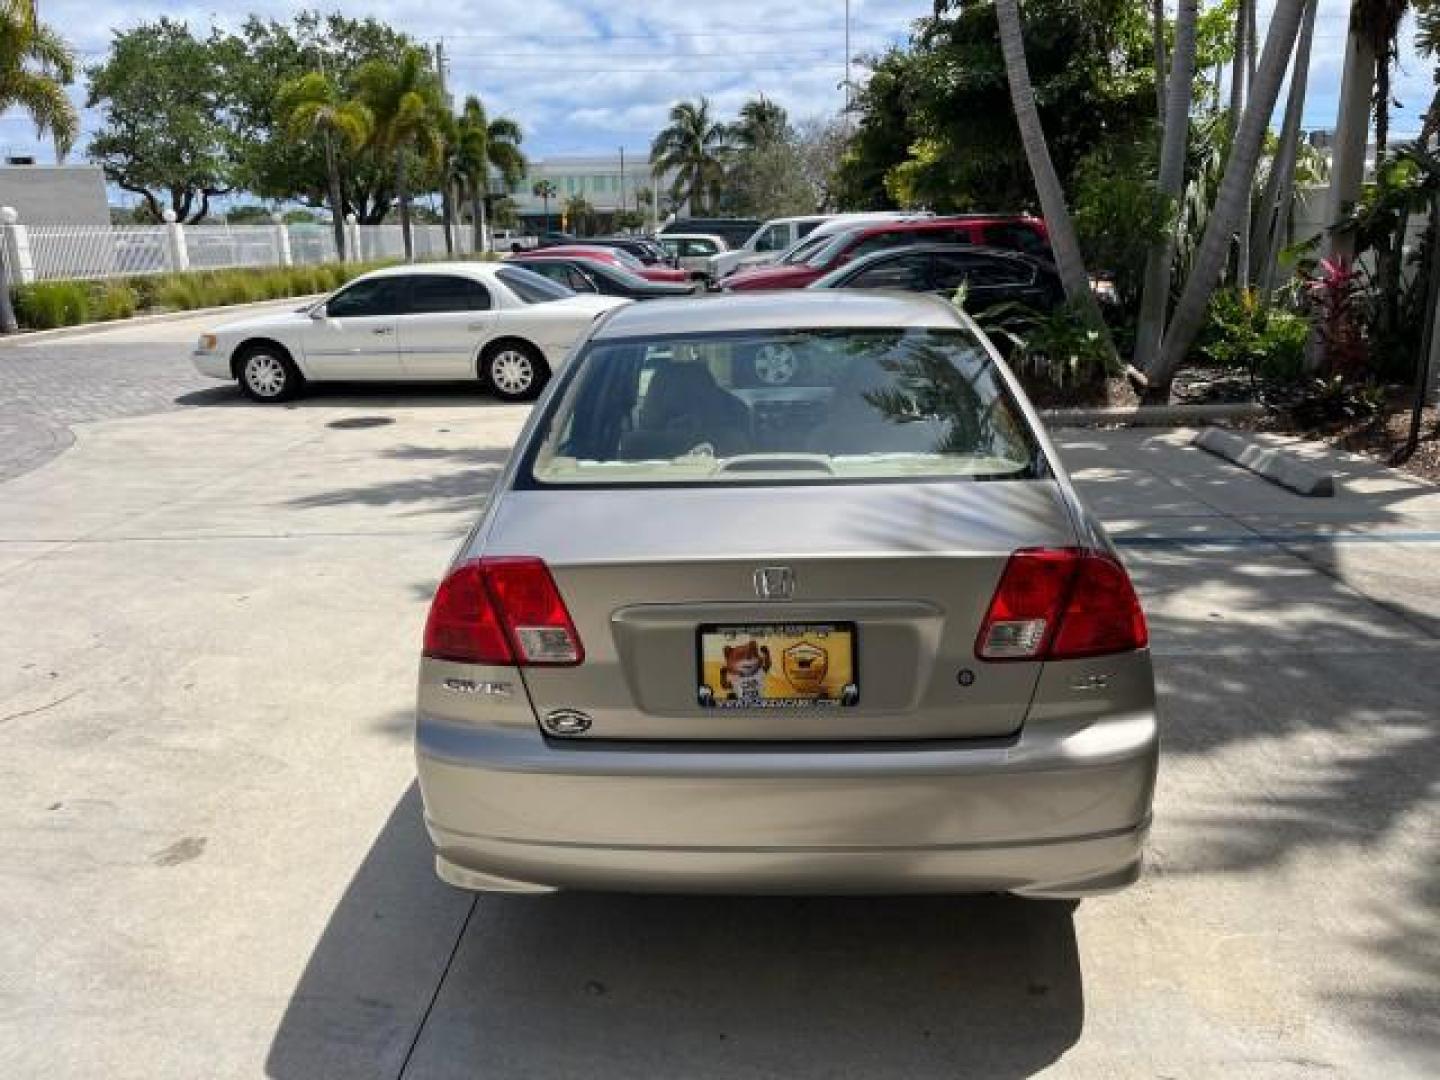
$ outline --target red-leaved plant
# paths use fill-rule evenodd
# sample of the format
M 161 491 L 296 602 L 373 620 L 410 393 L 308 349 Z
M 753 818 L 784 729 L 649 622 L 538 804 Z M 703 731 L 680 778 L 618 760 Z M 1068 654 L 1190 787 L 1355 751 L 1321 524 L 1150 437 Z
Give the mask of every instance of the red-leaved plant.
M 1368 349 L 1363 330 L 1360 309 L 1363 290 L 1362 276 L 1348 257 L 1337 256 L 1322 259 L 1307 285 L 1307 293 L 1315 315 L 1322 345 L 1325 369 L 1331 374 L 1350 379 L 1362 375 L 1368 356 Z

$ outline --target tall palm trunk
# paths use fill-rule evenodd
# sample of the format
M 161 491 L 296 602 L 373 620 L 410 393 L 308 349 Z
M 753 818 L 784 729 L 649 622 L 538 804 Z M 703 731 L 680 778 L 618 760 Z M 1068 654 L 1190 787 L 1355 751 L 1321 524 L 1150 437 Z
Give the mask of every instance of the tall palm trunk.
M 1202 322 L 1229 247 L 1230 237 L 1240 219 L 1244 203 L 1249 199 L 1263 140 L 1294 46 L 1305 0 L 1277 0 L 1250 101 L 1238 126 L 1214 208 L 1208 220 L 1191 271 L 1167 333 L 1158 363 L 1147 372 L 1153 389 L 1167 389 L 1174 374 L 1187 355 Z
M 1157 119 L 1163 128 L 1166 117 L 1167 104 L 1166 91 L 1167 79 L 1166 68 L 1167 64 L 1164 32 L 1165 28 L 1164 9 L 1164 0 L 1151 0 L 1154 44 L 1155 87 L 1157 106 Z
M 1065 203 L 1064 194 L 1050 155 L 1038 113 L 1025 55 L 1021 19 L 1017 0 L 995 0 L 1000 41 L 1015 116 L 1048 231 L 1057 269 L 1068 301 L 1083 312 L 1094 328 L 1103 335 L 1112 355 L 1114 349 L 1090 284 L 1071 217 Z
M 1249 78 L 1249 34 L 1251 26 L 1250 14 L 1255 0 L 1240 0 L 1236 15 L 1230 99 L 1229 132 L 1232 151 L 1241 118 L 1246 104 Z M 1241 232 L 1235 267 L 1235 283 L 1242 288 L 1248 287 L 1249 246 L 1248 226 L 1249 197 L 1242 209 Z
M 407 262 L 414 262 L 414 255 L 408 187 L 408 172 L 405 149 L 401 148 L 396 150 L 395 171 L 395 183 L 401 226 L 404 257 Z
M 1329 187 L 1325 205 L 1323 253 L 1328 256 L 1347 256 L 1353 253 L 1353 234 L 1348 230 L 1332 229 L 1359 199 L 1363 178 L 1375 61 L 1375 54 L 1367 37 L 1352 26 L 1348 32 L 1335 134 Z
M 332 135 L 327 133 L 323 140 L 328 186 L 328 194 L 332 216 L 332 225 L 338 261 L 345 262 L 347 257 L 343 197 L 339 168 Z
M 1288 99 L 1277 150 L 1261 203 L 1261 212 L 1252 233 L 1252 247 L 1261 251 L 1258 276 L 1262 303 L 1267 303 L 1275 288 L 1280 253 L 1289 238 L 1289 221 L 1293 206 L 1295 171 L 1318 4 L 1318 0 L 1307 0 L 1294 60 Z
M 484 254 L 486 250 L 485 237 L 485 226 L 484 201 L 481 195 L 479 182 L 472 179 L 468 185 L 471 208 L 472 224 L 473 250 L 475 254 Z
M 1175 41 L 1168 84 L 1157 187 L 1160 195 L 1172 208 L 1176 207 L 1183 191 L 1197 45 L 1196 36 L 1199 0 L 1179 0 L 1176 16 Z M 1175 245 L 1174 230 L 1166 229 L 1158 242 L 1151 246 L 1147 257 L 1141 307 L 1138 319 L 1134 365 L 1142 370 L 1148 369 L 1158 357 L 1161 349 L 1171 284 Z
M 456 248 L 456 240 L 454 228 L 454 213 L 451 182 L 447 179 L 442 180 L 441 187 L 443 233 L 447 256 L 454 256 Z

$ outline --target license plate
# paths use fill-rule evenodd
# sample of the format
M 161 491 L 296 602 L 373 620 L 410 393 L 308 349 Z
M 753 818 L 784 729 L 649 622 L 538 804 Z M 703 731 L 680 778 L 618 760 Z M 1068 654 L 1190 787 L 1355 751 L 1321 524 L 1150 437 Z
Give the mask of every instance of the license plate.
M 855 626 L 852 622 L 822 623 L 725 625 L 708 624 L 698 627 L 699 702 L 704 707 L 723 708 L 771 709 L 855 706 L 859 700 Z

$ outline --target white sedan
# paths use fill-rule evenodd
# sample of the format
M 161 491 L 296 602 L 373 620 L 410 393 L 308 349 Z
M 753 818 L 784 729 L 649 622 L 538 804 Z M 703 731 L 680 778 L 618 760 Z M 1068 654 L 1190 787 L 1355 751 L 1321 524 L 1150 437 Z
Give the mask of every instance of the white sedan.
M 276 402 L 295 396 L 308 381 L 477 380 L 502 400 L 533 399 L 565 360 L 573 343 L 606 311 L 629 302 L 620 298 L 578 294 L 518 266 L 475 262 L 398 266 L 362 275 L 322 301 L 301 309 L 231 322 L 201 336 L 192 359 L 203 376 L 237 381 L 243 392 L 255 401 Z

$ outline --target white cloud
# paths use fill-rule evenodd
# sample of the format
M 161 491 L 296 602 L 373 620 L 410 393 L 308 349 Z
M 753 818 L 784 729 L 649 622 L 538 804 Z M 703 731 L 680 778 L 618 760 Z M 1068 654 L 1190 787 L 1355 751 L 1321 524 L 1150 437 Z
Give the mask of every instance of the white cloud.
M 707 95 L 722 113 L 732 112 L 746 97 L 761 91 L 800 117 L 835 111 L 843 101 L 844 45 L 843 5 L 777 4 L 772 0 L 732 0 L 724 5 L 673 0 L 634 0 L 622 6 L 596 0 L 458 0 L 442 5 L 429 0 L 347 0 L 342 9 L 349 16 L 374 15 L 429 43 L 443 38 L 451 61 L 451 89 L 459 96 L 476 92 L 492 111 L 513 116 L 525 128 L 527 148 L 539 155 L 607 151 L 621 145 L 641 153 L 676 99 Z M 165 6 L 121 0 L 45 0 L 41 13 L 93 61 L 102 55 L 113 31 L 165 14 L 198 26 L 236 26 L 250 12 L 283 20 L 315 0 L 250 0 L 234 10 L 188 0 Z M 1333 125 L 1348 0 L 1321 0 L 1306 126 Z M 852 0 L 852 55 L 859 55 L 906 36 L 911 21 L 932 11 L 932 0 Z M 1405 107 L 1395 113 L 1394 126 L 1401 135 L 1414 130 L 1433 91 L 1429 66 L 1413 53 L 1413 27 L 1408 29 L 1394 88 Z M 37 148 L 30 125 L 13 114 L 0 117 L 0 148 L 33 153 Z M 1262 27 L 1274 3 L 1262 1 Z

